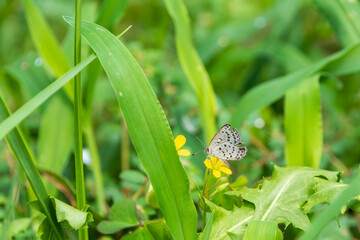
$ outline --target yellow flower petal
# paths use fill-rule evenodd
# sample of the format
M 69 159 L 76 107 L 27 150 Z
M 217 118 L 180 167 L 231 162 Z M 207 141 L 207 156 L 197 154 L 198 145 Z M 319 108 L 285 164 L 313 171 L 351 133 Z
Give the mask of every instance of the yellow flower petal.
M 190 156 L 190 151 L 186 149 L 181 149 L 177 150 L 179 156 Z
M 211 162 L 209 159 L 206 159 L 204 162 L 205 166 L 210 169 L 213 169 Z
M 220 160 L 216 157 L 210 156 L 211 160 L 211 162 L 213 166 L 216 165 L 217 161 L 218 161 Z
M 221 172 L 219 170 L 215 170 L 214 168 L 213 173 L 213 175 L 217 178 L 221 177 Z
M 178 150 L 185 144 L 186 140 L 186 139 L 183 135 L 179 135 L 175 138 L 174 142 L 175 142 L 176 149 Z
M 227 174 L 231 175 L 232 173 L 232 172 L 229 168 L 225 167 L 220 167 L 220 169 L 219 170 Z

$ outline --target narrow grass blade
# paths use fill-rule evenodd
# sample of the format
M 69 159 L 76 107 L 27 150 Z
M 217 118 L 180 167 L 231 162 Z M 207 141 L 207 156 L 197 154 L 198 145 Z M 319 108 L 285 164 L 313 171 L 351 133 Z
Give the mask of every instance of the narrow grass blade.
M 60 77 L 70 69 L 70 65 L 67 60 L 65 56 L 62 52 L 61 48 L 44 17 L 37 7 L 33 4 L 32 0 L 23 0 L 28 25 L 31 36 L 36 48 L 40 55 L 43 59 L 45 64 L 48 68 L 55 76 Z M 73 99 L 72 86 L 67 84 L 66 88 L 66 92 L 70 99 Z
M 28 145 L 25 141 L 19 129 L 17 128 L 9 133 L 6 138 L 12 150 L 24 172 L 35 194 L 38 199 L 45 214 L 48 219 L 51 226 L 54 232 L 56 237 L 60 240 L 65 239 L 65 236 L 61 227 L 59 223 L 57 222 L 55 212 L 50 199 L 43 183 L 40 175 L 35 166 L 33 156 Z M 6 119 L 10 114 L 2 98 L 0 96 L 0 120 Z
M 178 56 L 183 69 L 193 89 L 197 95 L 200 107 L 201 114 L 203 122 L 203 128 L 206 141 L 209 143 L 216 131 L 215 120 L 215 96 L 212 85 L 207 72 L 192 42 L 192 38 L 190 26 L 190 20 L 184 2 L 181 0 L 164 0 L 167 9 L 174 23 L 175 28 L 176 44 Z
M 348 188 L 347 188 L 340 194 L 338 196 L 322 213 L 313 220 L 311 225 L 309 229 L 298 239 L 300 240 L 308 240 L 317 239 L 318 235 L 327 224 L 340 214 L 340 209 L 350 200 L 356 196 L 360 194 L 360 174 L 358 174 L 352 181 Z
M 51 96 L 68 82 L 79 72 L 83 69 L 92 61 L 97 57 L 93 54 L 92 54 L 68 72 L 59 78 L 51 84 L 30 100 L 21 107 L 13 114 L 9 117 L 4 120 L 0 123 L 0 140 L 10 131 L 29 115 L 31 113 L 43 103 Z
M 166 118 L 159 102 L 142 70 L 134 58 L 123 44 L 113 35 L 101 26 L 87 22 L 82 22 L 82 34 L 97 55 L 107 74 L 117 97 L 131 138 L 135 148 L 147 173 L 155 191 L 159 204 L 170 231 L 174 239 L 196 239 L 197 216 L 196 211 L 189 192 L 189 181 L 177 154 L 170 129 Z M 74 20 L 66 16 L 65 20 L 72 25 L 74 25 Z
M 206 225 L 203 232 L 201 234 L 200 240 L 206 240 L 210 239 L 210 236 L 213 222 L 214 216 L 214 212 L 212 212 L 209 216 L 209 218 L 206 223 Z
M 244 95 L 239 101 L 231 122 L 236 127 L 240 127 L 244 121 L 249 115 L 258 110 L 273 103 L 282 97 L 286 92 L 288 90 L 295 86 L 311 75 L 322 70 L 337 74 L 346 74 L 360 70 L 360 66 L 358 63 L 360 60 L 360 45 L 357 44 L 340 51 L 320 61 L 310 65 L 297 71 L 284 76 L 273 79 L 259 85 L 253 88 Z
M 305 166 L 317 168 L 320 162 L 322 152 L 323 138 L 321 104 L 320 94 L 319 75 L 315 75 L 304 80 L 299 84 L 286 92 L 285 99 L 285 117 L 284 122 L 285 126 L 286 140 L 285 152 L 286 160 L 288 166 Z
M 331 1 L 321 0 L 314 0 L 313 2 L 326 17 L 327 17 L 343 46 L 349 46 L 356 43 L 360 42 L 360 23 L 359 25 L 360 17 L 360 3 L 357 1 L 345 1 L 335 0 Z

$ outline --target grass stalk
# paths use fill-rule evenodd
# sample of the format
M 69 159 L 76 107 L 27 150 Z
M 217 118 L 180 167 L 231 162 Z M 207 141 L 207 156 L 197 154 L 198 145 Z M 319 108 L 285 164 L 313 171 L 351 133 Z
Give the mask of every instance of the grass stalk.
M 83 166 L 82 149 L 82 124 L 81 111 L 82 107 L 81 84 L 81 75 L 79 72 L 74 79 L 74 107 L 75 115 L 74 113 L 75 129 L 74 139 L 75 147 L 74 151 L 75 153 L 75 162 L 76 190 L 76 194 L 77 208 L 83 211 L 86 207 L 86 203 L 85 186 Z M 74 66 L 81 62 L 81 0 L 76 0 L 75 5 L 75 32 L 74 55 Z M 87 228 L 83 229 L 80 229 L 78 233 L 79 240 L 88 240 L 88 232 Z

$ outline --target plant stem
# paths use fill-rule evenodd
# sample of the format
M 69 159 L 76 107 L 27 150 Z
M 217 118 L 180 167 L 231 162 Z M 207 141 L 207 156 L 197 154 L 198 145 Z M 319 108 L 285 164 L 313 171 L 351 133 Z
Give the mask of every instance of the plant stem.
M 207 167 L 205 174 L 204 182 L 203 193 L 204 198 L 208 197 L 207 196 L 207 191 L 206 189 L 208 180 L 209 170 Z M 202 228 L 204 231 L 204 229 L 206 225 L 206 204 L 204 200 L 203 213 L 203 219 Z
M 75 147 L 74 151 L 75 153 L 75 161 L 76 183 L 76 193 L 77 209 L 84 210 L 86 206 L 85 186 L 84 179 L 83 165 L 82 152 L 82 128 L 81 109 L 82 105 L 81 86 L 81 77 L 80 73 L 75 76 L 74 81 L 74 109 L 75 133 L 74 137 Z M 81 58 L 81 0 L 76 0 L 75 5 L 75 32 L 74 55 L 74 65 L 76 65 L 80 62 Z M 88 240 L 88 232 L 87 227 L 78 231 L 79 240 Z

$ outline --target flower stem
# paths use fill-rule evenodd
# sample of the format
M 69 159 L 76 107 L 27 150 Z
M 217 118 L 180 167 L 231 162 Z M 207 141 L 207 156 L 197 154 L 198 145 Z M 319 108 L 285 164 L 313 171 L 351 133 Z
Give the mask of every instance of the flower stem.
M 208 181 L 209 175 L 209 170 L 207 167 L 205 174 L 204 182 L 203 193 L 204 198 L 208 197 L 207 196 L 208 191 L 206 189 Z M 206 204 L 204 200 L 203 211 L 203 219 L 202 228 L 204 231 L 204 229 L 206 225 Z

